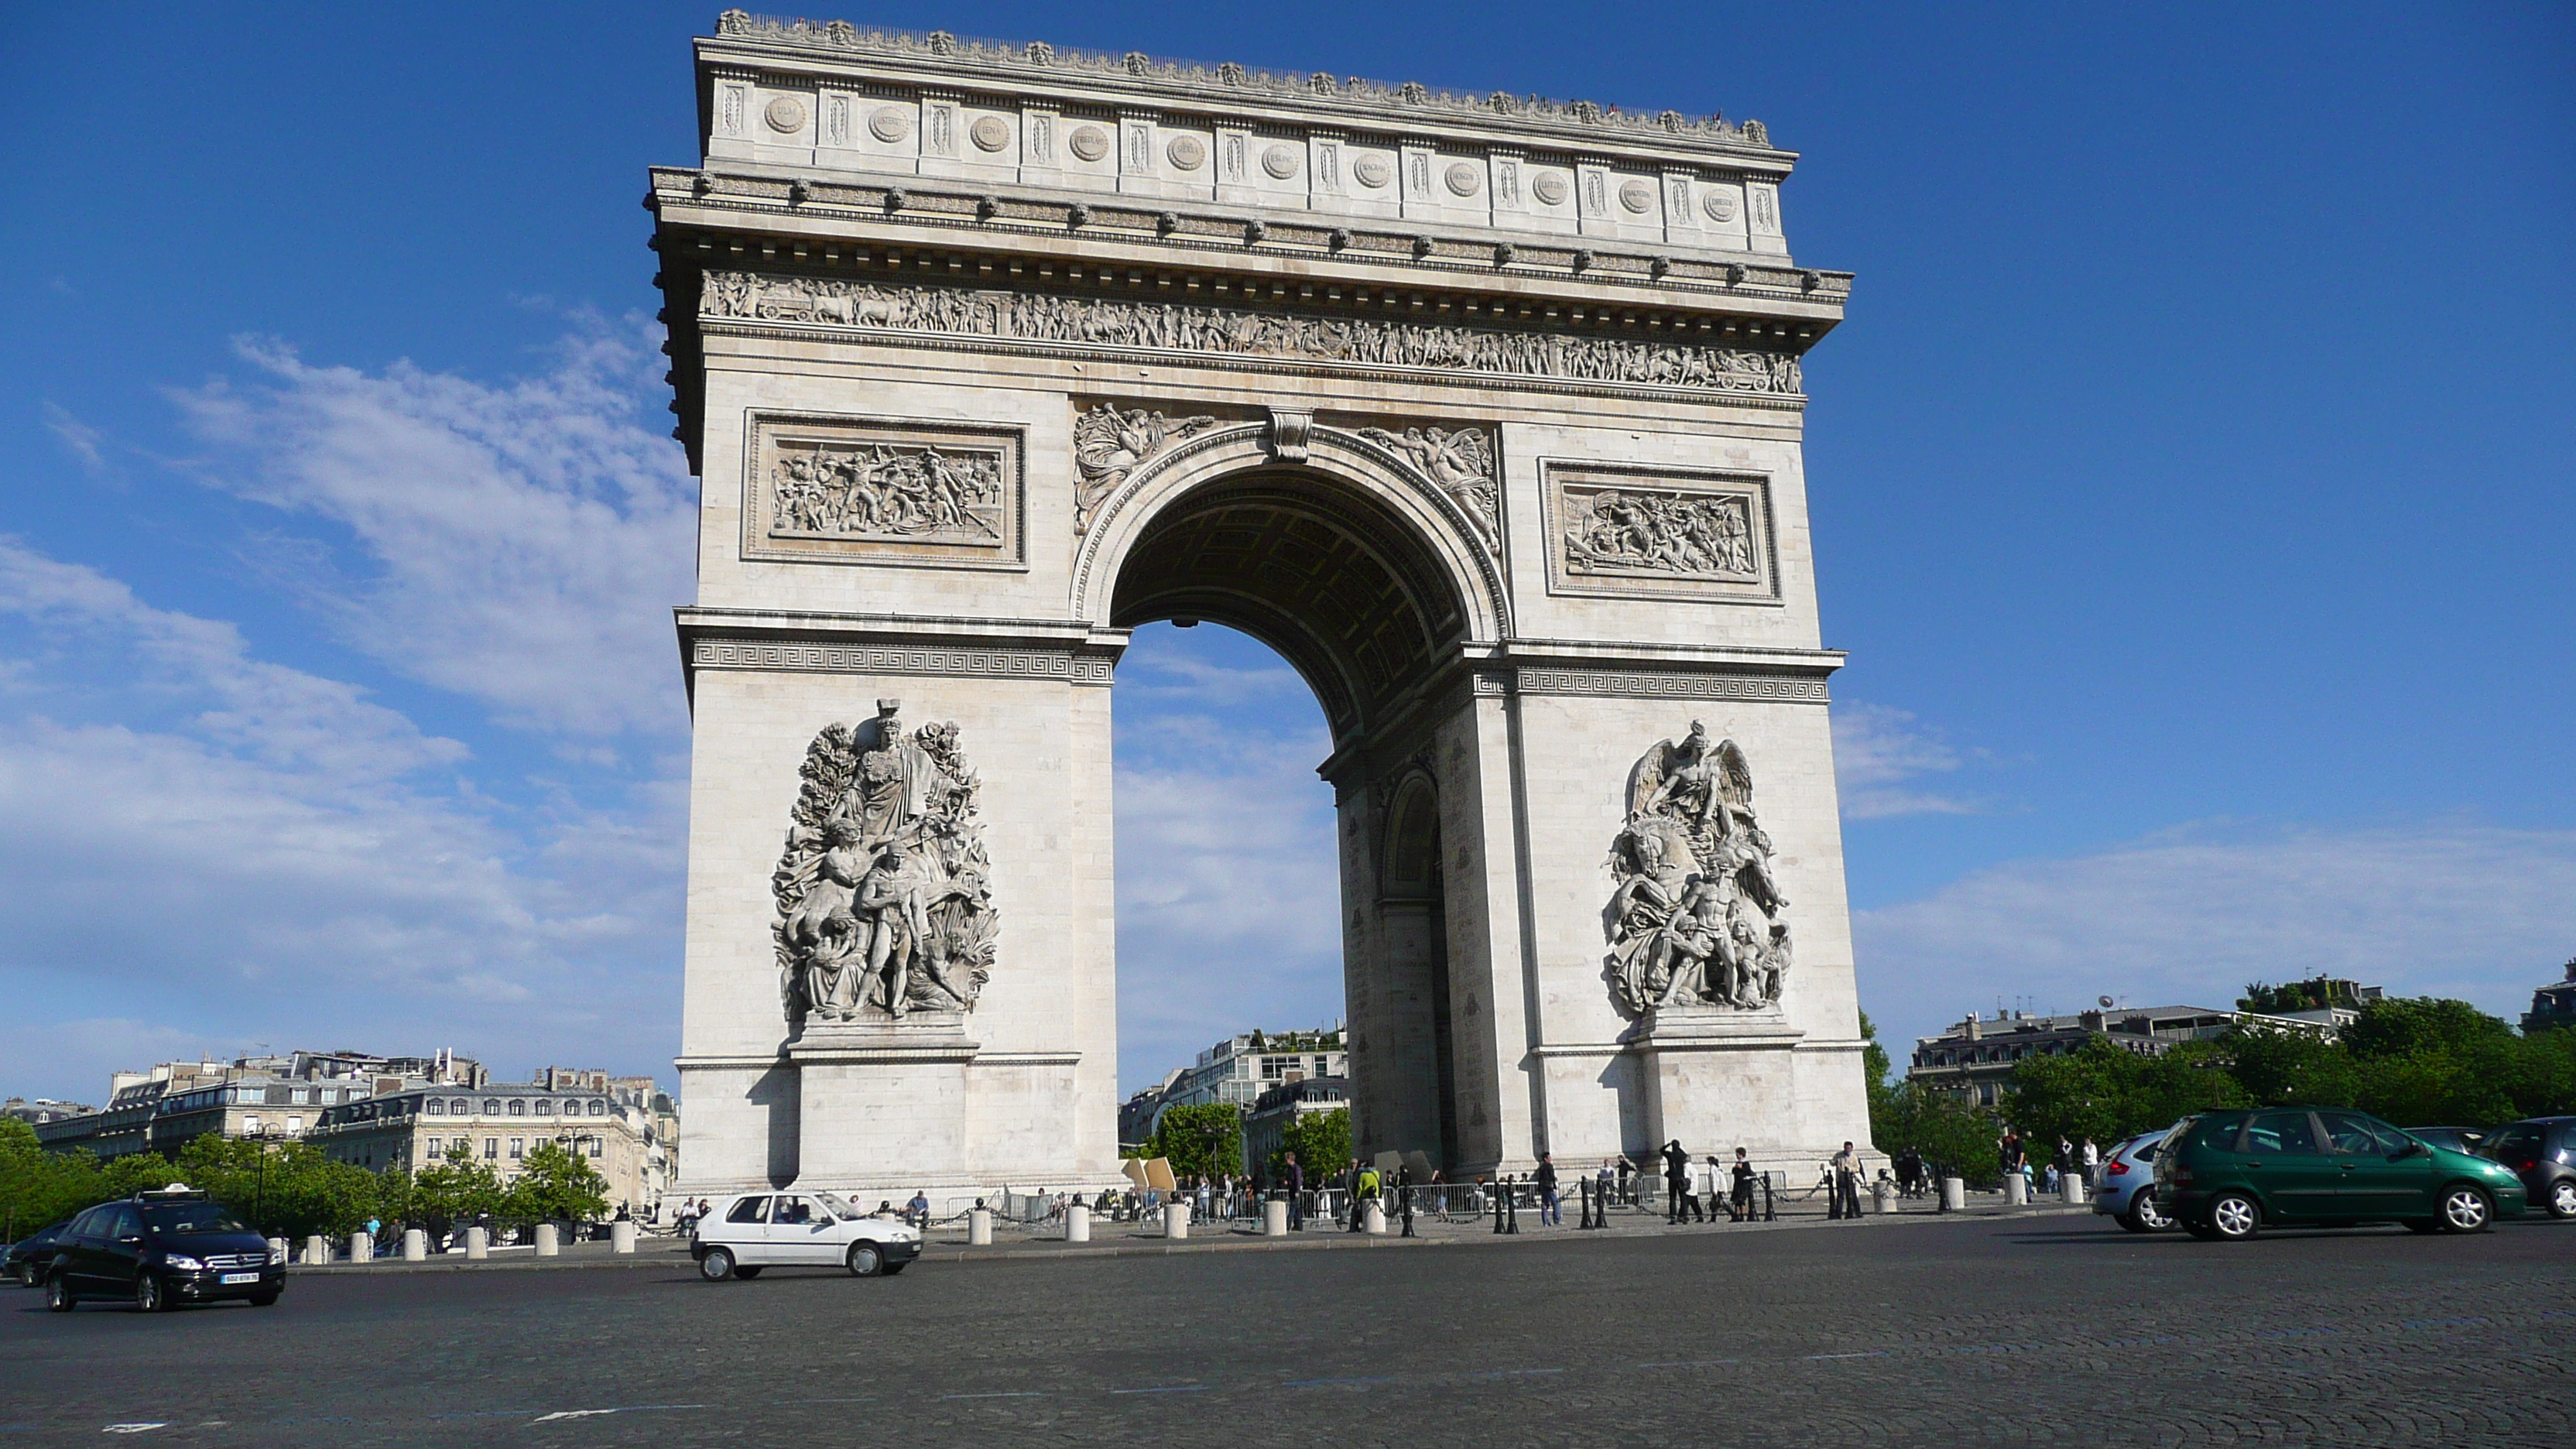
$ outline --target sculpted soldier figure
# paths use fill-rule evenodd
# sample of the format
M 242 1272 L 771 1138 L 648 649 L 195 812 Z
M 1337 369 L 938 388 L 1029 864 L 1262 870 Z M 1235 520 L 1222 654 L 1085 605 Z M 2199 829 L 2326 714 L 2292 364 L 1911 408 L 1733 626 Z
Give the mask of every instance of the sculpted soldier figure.
M 1781 918 L 1789 904 L 1772 870 L 1772 843 L 1754 817 L 1752 775 L 1742 751 L 1731 739 L 1712 743 L 1705 726 L 1695 720 L 1681 741 L 1663 740 L 1636 763 L 1628 782 L 1629 817 L 1609 855 L 1616 884 L 1603 918 L 1612 946 L 1604 971 L 1616 1005 L 1633 1016 L 1664 1008 L 1703 1006 L 1757 1009 L 1776 1004 L 1789 960 L 1789 927 Z

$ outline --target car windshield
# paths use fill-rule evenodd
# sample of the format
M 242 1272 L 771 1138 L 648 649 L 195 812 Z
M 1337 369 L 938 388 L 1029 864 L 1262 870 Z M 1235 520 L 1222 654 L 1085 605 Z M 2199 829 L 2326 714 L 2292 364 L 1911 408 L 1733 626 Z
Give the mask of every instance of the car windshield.
M 175 1234 L 243 1233 L 251 1231 L 220 1205 L 210 1202 L 145 1206 L 144 1215 L 151 1227 L 162 1233 Z
M 863 1216 L 860 1212 L 835 1194 L 824 1192 L 817 1192 L 813 1196 L 827 1208 L 836 1219 L 848 1220 Z

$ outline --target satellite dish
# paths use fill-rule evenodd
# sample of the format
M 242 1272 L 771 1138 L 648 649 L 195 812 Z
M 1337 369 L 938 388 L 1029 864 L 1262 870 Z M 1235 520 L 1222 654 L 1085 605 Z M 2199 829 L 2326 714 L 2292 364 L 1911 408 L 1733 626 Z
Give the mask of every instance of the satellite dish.
M 2097 998 L 2098 1005 L 2103 1008 L 2110 1008 L 2114 1006 L 2114 998 L 2108 995 L 2102 995 Z

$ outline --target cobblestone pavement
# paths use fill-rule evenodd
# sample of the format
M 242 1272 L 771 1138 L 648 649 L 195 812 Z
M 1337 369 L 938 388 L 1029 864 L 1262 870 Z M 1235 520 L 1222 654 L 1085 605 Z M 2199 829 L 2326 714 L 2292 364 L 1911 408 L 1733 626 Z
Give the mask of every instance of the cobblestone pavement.
M 2527 1222 L 2465 1240 L 2386 1231 L 2275 1233 L 2239 1246 L 2132 1236 L 2087 1215 L 2062 1213 L 1747 1232 L 1713 1229 L 1532 1236 L 1353 1250 L 924 1262 L 894 1280 L 775 1268 L 756 1283 L 702 1284 L 675 1262 L 614 1271 L 298 1275 L 279 1308 L 218 1307 L 149 1318 L 102 1304 L 56 1318 L 25 1291 L 0 1292 L 0 1443 L 96 1442 L 104 1431 L 187 1444 L 511 1445 L 1384 1444 L 2567 1444 L 2576 1422 L 2568 1337 L 2576 1325 L 2576 1227 Z

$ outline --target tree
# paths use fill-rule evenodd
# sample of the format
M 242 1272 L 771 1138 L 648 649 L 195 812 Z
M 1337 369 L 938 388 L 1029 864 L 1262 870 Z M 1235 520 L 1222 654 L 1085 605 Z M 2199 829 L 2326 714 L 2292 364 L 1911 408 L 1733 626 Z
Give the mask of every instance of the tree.
M 1874 1025 L 1865 1011 L 1859 1014 L 1859 1028 L 1865 1043 L 1863 1055 L 1866 1099 L 1870 1118 L 1872 1144 L 1878 1144 L 1892 1119 L 1894 1105 L 1893 1064 L 1885 1048 L 1878 1042 Z
M 607 1216 L 607 1181 L 572 1148 L 560 1141 L 539 1141 L 529 1153 L 521 1173 L 505 1192 L 501 1216 L 522 1222 L 555 1221 L 578 1223 L 594 1221 Z
M 2245 995 L 2237 1001 L 2237 1010 L 2270 1015 L 2280 1015 L 2336 1007 L 2355 1008 L 2361 1005 L 2358 982 L 2321 975 L 2311 979 L 2274 986 L 2260 981 L 2248 983 Z
M 177 1163 L 180 1178 L 211 1195 L 264 1235 L 292 1239 L 313 1235 L 338 1236 L 360 1229 L 376 1212 L 378 1182 L 374 1174 L 361 1167 L 337 1161 L 307 1142 L 233 1138 L 210 1132 L 187 1144 Z
M 474 1157 L 469 1146 L 460 1145 L 451 1149 L 443 1160 L 413 1175 L 413 1208 L 428 1231 L 443 1237 L 460 1223 L 470 1223 L 485 1215 L 498 1215 L 503 1207 L 504 1190 L 492 1166 Z
M 1347 1108 L 1334 1108 L 1324 1112 L 1298 1113 L 1283 1127 L 1281 1149 L 1266 1166 L 1274 1183 L 1282 1178 L 1285 1167 L 1285 1153 L 1294 1152 L 1306 1174 L 1308 1187 L 1318 1186 L 1322 1177 L 1341 1170 L 1352 1157 L 1351 1118 Z
M 2513 1038 L 2513 1031 L 2504 1020 L 2485 1014 L 2467 1002 L 2432 998 L 2376 1000 L 2362 1007 L 2356 1020 L 2342 1030 L 2341 1042 L 2358 1059 L 2418 1056 L 2438 1051 L 2463 1052 Z
M 11 1240 L 98 1203 L 167 1185 L 175 1174 L 171 1164 L 153 1152 L 128 1154 L 102 1161 L 86 1149 L 57 1153 L 44 1153 L 32 1125 L 17 1119 L 0 1117 L 0 1240 Z
M 1216 1172 L 1239 1172 L 1241 1160 L 1241 1110 L 1232 1103 L 1208 1103 L 1171 1107 L 1164 1112 L 1151 1141 L 1148 1155 L 1167 1158 L 1176 1177 L 1212 1177 Z
M 1974 1103 L 1964 1092 L 1932 1090 L 1908 1080 L 1890 1090 L 1885 1124 L 1873 1120 L 1873 1135 L 1880 1150 L 1896 1155 L 1910 1148 L 1919 1151 L 1936 1175 L 1955 1175 L 1978 1187 L 2000 1180 L 2000 1119 L 1992 1111 Z

